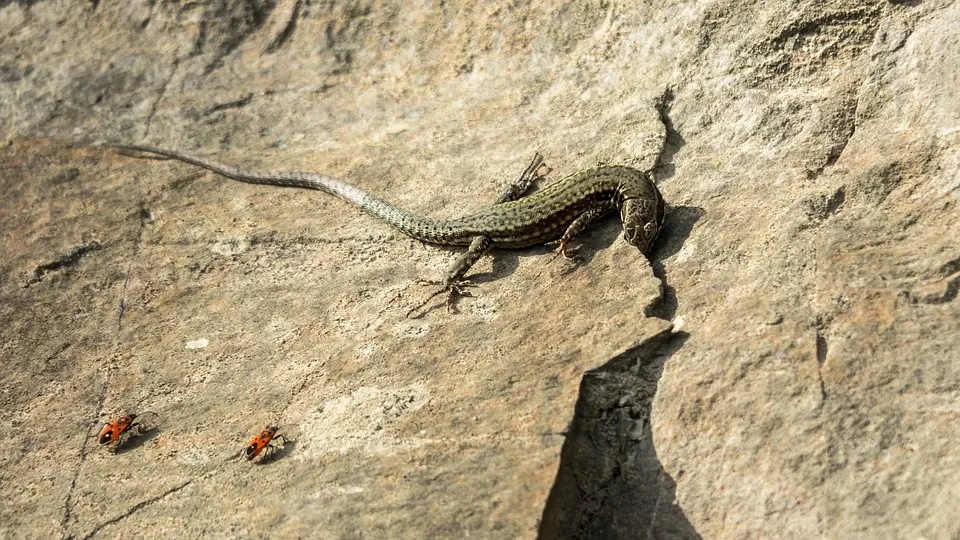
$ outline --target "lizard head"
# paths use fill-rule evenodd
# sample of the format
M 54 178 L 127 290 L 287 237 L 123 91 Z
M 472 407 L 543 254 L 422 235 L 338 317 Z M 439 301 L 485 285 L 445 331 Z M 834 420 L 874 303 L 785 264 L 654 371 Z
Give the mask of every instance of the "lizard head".
M 645 256 L 649 252 L 661 229 L 664 217 L 664 202 L 659 191 L 652 181 L 648 184 L 652 188 L 646 196 L 632 197 L 625 198 L 620 207 L 624 239 L 630 244 L 636 246 Z

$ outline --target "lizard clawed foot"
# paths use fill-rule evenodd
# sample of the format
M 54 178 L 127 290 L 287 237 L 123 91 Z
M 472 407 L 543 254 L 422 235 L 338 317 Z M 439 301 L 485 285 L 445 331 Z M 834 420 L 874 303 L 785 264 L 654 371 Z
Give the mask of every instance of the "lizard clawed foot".
M 445 280 L 441 281 L 420 279 L 417 284 L 424 285 L 438 285 L 441 287 L 429 296 L 422 302 L 408 311 L 407 317 L 426 305 L 434 298 L 440 294 L 447 293 L 446 305 L 448 313 L 452 311 L 455 303 L 455 299 L 459 297 L 474 297 L 474 295 L 466 289 L 477 286 L 469 280 L 461 280 L 451 281 Z
M 534 176 L 537 180 L 545 178 L 551 171 L 552 173 L 552 168 L 544 163 L 540 163 L 537 168 L 534 172 Z
M 575 253 L 579 250 L 579 246 L 570 247 L 567 241 L 562 240 L 557 240 L 547 243 L 550 245 L 558 245 L 554 252 L 555 253 L 554 258 L 561 254 L 566 261 L 579 262 L 581 258 Z

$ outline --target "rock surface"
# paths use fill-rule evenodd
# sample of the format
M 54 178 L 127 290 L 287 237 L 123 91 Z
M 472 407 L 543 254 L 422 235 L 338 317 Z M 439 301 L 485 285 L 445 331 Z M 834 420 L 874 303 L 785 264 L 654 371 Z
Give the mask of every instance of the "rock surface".
M 960 73 L 960 4 L 946 1 L 707 2 L 638 6 L 634 3 L 502 2 L 411 7 L 399 2 L 219 1 L 172 3 L 0 1 L 0 227 L 0 356 L 3 360 L 0 536 L 233 536 L 585 538 L 903 537 L 948 538 L 960 536 L 960 301 Z M 449 218 L 489 204 L 539 149 L 552 169 L 547 182 L 601 161 L 652 169 L 669 206 L 666 229 L 649 262 L 621 239 L 615 218 L 584 234 L 579 265 L 553 259 L 550 248 L 497 252 L 472 270 L 479 297 L 460 301 L 452 315 L 437 300 L 410 319 L 405 314 L 432 292 L 415 281 L 439 277 L 457 250 L 422 245 L 323 193 L 239 184 L 181 163 L 126 157 L 98 145 L 142 142 L 194 152 L 254 169 L 326 171 L 424 215 Z M 94 441 L 104 419 L 128 411 L 155 411 L 161 425 L 110 454 Z M 263 464 L 235 461 L 250 437 L 272 422 L 292 441 Z

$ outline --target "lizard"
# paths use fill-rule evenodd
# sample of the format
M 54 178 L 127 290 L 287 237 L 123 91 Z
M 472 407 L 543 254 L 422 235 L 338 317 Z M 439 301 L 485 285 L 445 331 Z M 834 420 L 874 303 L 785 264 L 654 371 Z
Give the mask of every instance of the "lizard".
M 545 244 L 558 244 L 557 253 L 571 260 L 570 242 L 590 224 L 610 212 L 619 208 L 624 240 L 647 256 L 662 227 L 664 216 L 664 201 L 650 173 L 620 165 L 602 165 L 572 174 L 529 195 L 523 196 L 541 175 L 540 170 L 544 165 L 542 156 L 538 153 L 516 181 L 507 188 L 492 206 L 456 219 L 438 220 L 404 210 L 358 187 L 321 173 L 305 172 L 271 172 L 244 170 L 191 154 L 146 145 L 118 145 L 111 147 L 125 153 L 149 154 L 156 158 L 177 160 L 203 168 L 237 181 L 253 184 L 304 188 L 320 190 L 344 200 L 414 239 L 433 244 L 467 246 L 467 251 L 454 260 L 441 281 L 431 282 L 442 287 L 411 313 L 439 294 L 448 292 L 448 309 L 456 296 L 471 296 L 465 288 L 473 285 L 463 276 L 491 247 L 513 249 Z

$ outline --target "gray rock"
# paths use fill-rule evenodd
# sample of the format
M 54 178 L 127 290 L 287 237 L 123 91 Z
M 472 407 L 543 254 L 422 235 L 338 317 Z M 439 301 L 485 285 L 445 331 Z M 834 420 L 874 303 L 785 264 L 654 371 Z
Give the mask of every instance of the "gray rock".
M 904 537 L 951 538 L 959 535 L 960 302 L 960 101 L 957 97 L 960 5 L 945 1 L 710 2 L 646 7 L 630 3 L 486 3 L 412 7 L 400 2 L 218 1 L 203 2 L 0 2 L 0 191 L 0 358 L 3 362 L 0 467 L 0 536 L 192 536 L 582 538 Z M 105 143 L 146 143 L 195 152 L 250 168 L 321 171 L 348 180 L 406 208 L 436 217 L 452 217 L 489 204 L 539 150 L 557 178 L 600 161 L 653 169 L 669 207 L 666 228 L 650 262 L 621 240 L 615 218 L 583 235 L 580 265 L 553 258 L 550 248 L 497 252 L 472 270 L 479 297 L 460 301 L 454 315 L 435 302 L 417 319 L 404 314 L 432 291 L 415 281 L 439 277 L 457 250 L 422 245 L 321 193 L 243 185 L 177 162 L 134 159 L 98 146 Z M 155 411 L 160 425 L 110 453 L 95 443 L 103 419 L 129 411 Z M 273 422 L 290 441 L 268 461 L 236 461 L 251 436 Z

